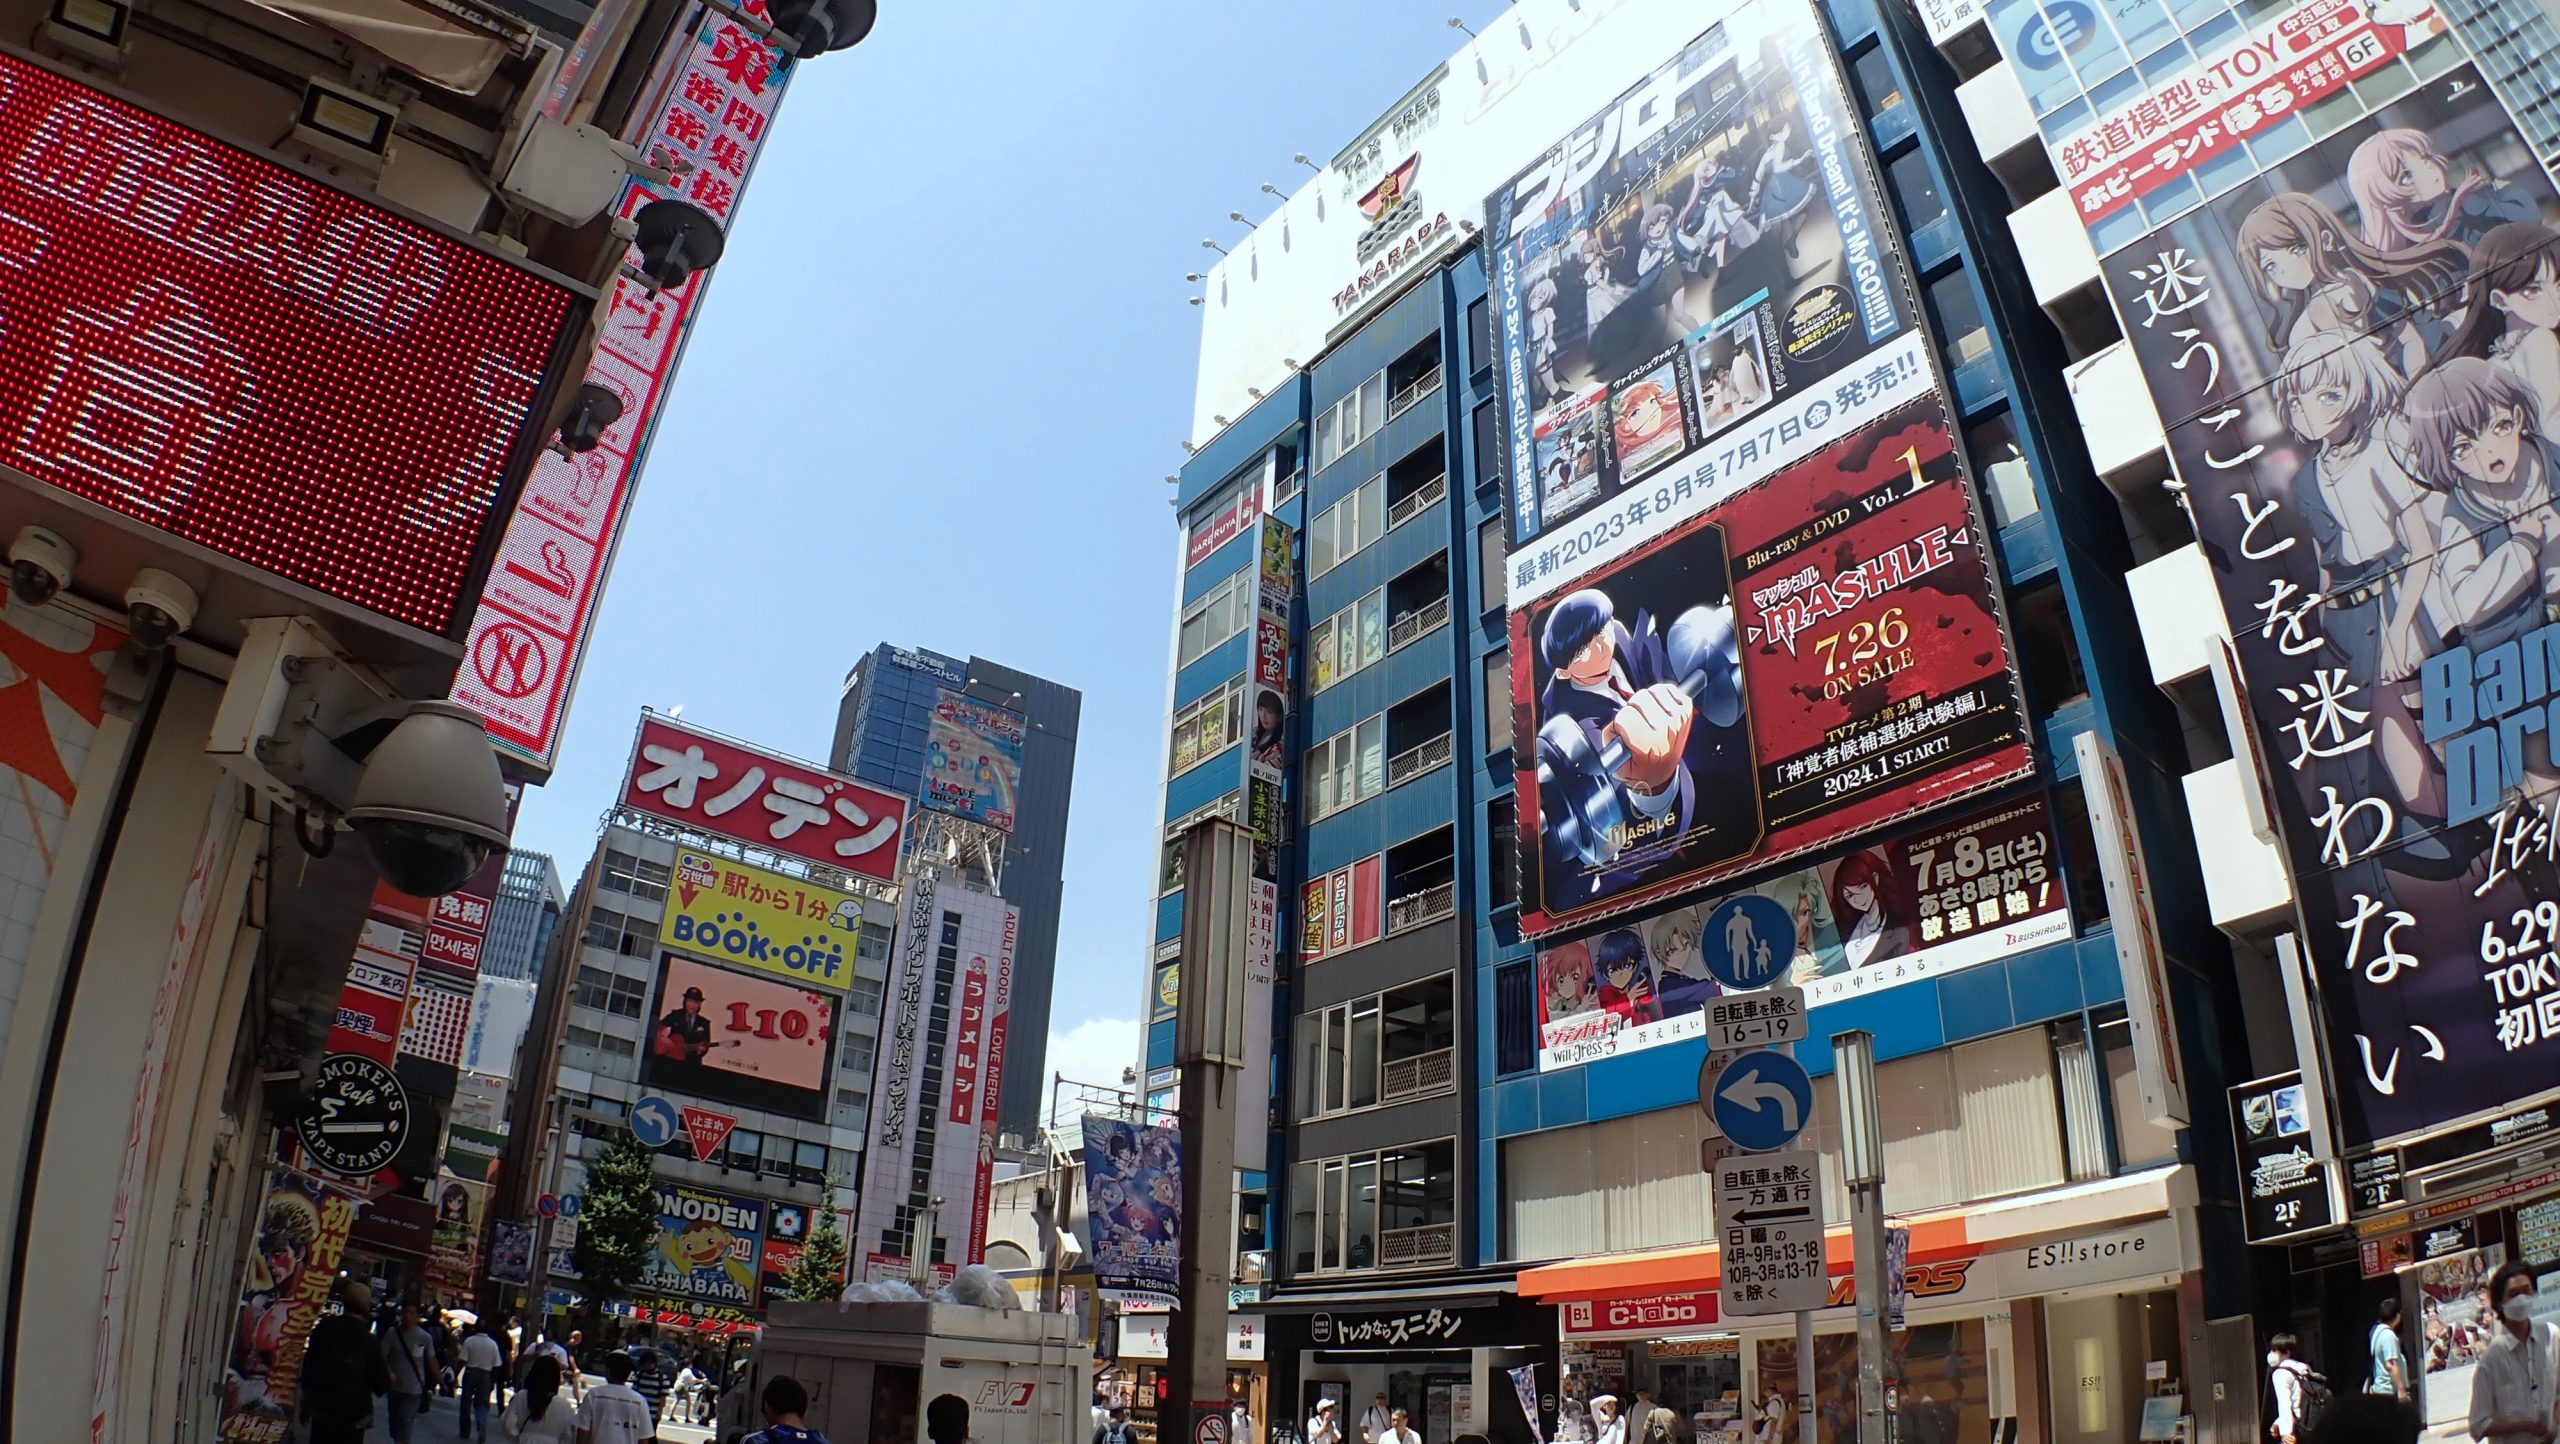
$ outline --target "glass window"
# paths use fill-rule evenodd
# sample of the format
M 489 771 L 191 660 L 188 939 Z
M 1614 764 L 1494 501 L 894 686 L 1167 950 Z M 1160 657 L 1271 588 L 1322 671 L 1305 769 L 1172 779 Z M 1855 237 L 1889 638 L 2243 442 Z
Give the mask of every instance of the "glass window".
M 1184 610 L 1178 641 L 1178 665 L 1187 665 L 1243 629 L 1245 612 L 1250 606 L 1249 583 L 1253 573 L 1248 569 L 1224 580 Z
M 1384 717 L 1382 713 L 1311 747 L 1305 772 L 1309 783 L 1308 815 L 1310 822 L 1352 806 L 1384 790 Z
M 1173 721 L 1170 746 L 1169 774 L 1179 774 L 1235 745 L 1240 740 L 1243 714 L 1243 682 L 1239 679 L 1176 712 Z
M 881 1011 L 884 993 L 883 980 L 858 977 L 851 979 L 848 990 L 848 1011 L 854 1016 L 877 1016 Z M 866 926 L 866 935 L 870 929 Z
M 2033 480 L 2019 444 L 2013 414 L 2005 409 L 1966 428 L 1965 441 L 1972 466 L 1994 526 L 2004 528 L 2036 514 L 2039 510 Z
M 794 1144 L 791 1176 L 795 1182 L 815 1186 L 825 1182 L 828 1169 L 828 1150 L 823 1143 L 799 1141 Z
M 1907 230 L 1916 230 L 1944 217 L 1947 210 L 1946 203 L 1931 173 L 1927 157 L 1921 148 L 1913 145 L 1887 164 L 1886 181 Z
M 1320 513 L 1309 523 L 1307 543 L 1307 571 L 1310 578 L 1321 575 L 1376 541 L 1384 532 L 1385 478 L 1382 472 Z
M 1309 692 L 1321 691 L 1380 659 L 1386 652 L 1385 591 L 1381 588 L 1308 629 Z
M 611 993 L 612 975 L 599 969 L 582 965 L 576 970 L 573 1000 L 577 1005 L 602 1011 L 606 1008 Z
M 1905 97 L 1881 44 L 1876 44 L 1860 53 L 1852 62 L 1852 76 L 1867 118 L 1871 122 L 1904 103 Z
M 1319 1165 L 1313 1161 L 1301 1161 L 1292 1166 L 1290 1191 L 1291 1215 L 1288 1237 L 1293 1273 L 1301 1275 L 1316 1272 L 1317 1266 Z
M 1526 1072 L 1536 1067 L 1539 1037 L 1533 963 L 1525 960 L 1500 966 L 1495 972 L 1496 1072 L 1505 1076 Z M 1506 872 L 1511 865 L 1507 859 L 1497 865 Z
M 1502 522 L 1498 516 L 1483 522 L 1478 531 L 1478 579 L 1481 611 L 1491 611 L 1502 606 L 1506 598 L 1506 581 L 1503 563 L 1505 550 Z
M 1489 314 L 1489 298 L 1479 298 L 1467 307 L 1466 330 L 1468 349 L 1468 362 L 1471 372 L 1481 372 L 1490 368 L 1494 363 Z
M 1380 1000 L 1373 995 L 1350 1009 L 1347 1098 L 1347 1106 L 1354 1108 L 1372 1107 L 1378 1102 L 1381 1019 Z
M 1514 904 L 1517 900 L 1516 826 L 1516 796 L 1507 794 L 1493 800 L 1488 809 L 1488 866 L 1491 905 L 1498 908 Z
M 1346 1268 L 1374 1268 L 1378 1261 L 1378 1161 L 1373 1156 L 1356 1159 L 1349 1164 L 1346 1174 Z
M 1320 1267 L 1330 1269 L 1343 1267 L 1343 1225 L 1345 1213 L 1342 1191 L 1345 1169 L 1344 1161 L 1336 1159 L 1322 1163 L 1322 1184 L 1319 1196 L 1322 1215 L 1320 1222 Z
M 1496 403 L 1488 402 L 1475 408 L 1472 419 L 1472 435 L 1476 483 L 1480 486 L 1498 481 L 1505 470 L 1503 453 L 1499 435 L 1499 418 Z
M 884 961 L 890 957 L 894 930 L 887 926 L 866 921 L 862 925 L 855 954 L 860 960 Z
M 1952 370 L 1987 354 L 1990 344 L 1969 276 L 1960 267 L 1927 284 L 1927 299 L 1941 345 L 1944 362 Z
M 2019 1030 L 1949 1049 L 1960 1121 L 1955 1135 L 1963 1151 L 1965 1197 L 1977 1198 L 2016 1193 L 2063 1183 L 2066 1178 L 2063 1132 L 2050 1039 L 2044 1027 Z
M 1325 1013 L 1326 1055 L 1329 1060 L 1346 1056 L 1349 1025 L 1347 1010 L 1335 1009 Z M 1329 1066 L 1325 1071 L 1325 1112 L 1339 1112 L 1345 1107 L 1345 1077 L 1341 1070 Z
M 722 1156 L 725 1166 L 753 1171 L 759 1166 L 765 1136 L 758 1132 L 741 1128 L 731 1131 Z
M 1497 753 L 1512 745 L 1513 729 L 1510 658 L 1507 648 L 1488 655 L 1484 663 L 1484 692 L 1485 746 L 1488 753 Z

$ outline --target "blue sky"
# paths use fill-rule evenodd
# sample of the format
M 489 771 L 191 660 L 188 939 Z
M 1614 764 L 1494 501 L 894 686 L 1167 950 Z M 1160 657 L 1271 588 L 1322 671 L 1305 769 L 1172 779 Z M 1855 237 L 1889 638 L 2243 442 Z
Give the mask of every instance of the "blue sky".
M 1267 214 L 1266 180 L 1288 191 L 1308 175 L 1291 155 L 1330 156 L 1462 41 L 1446 17 L 1480 23 L 1504 7 L 1486 0 L 953 5 L 885 0 L 875 33 L 859 48 L 812 63 L 795 82 L 753 179 L 655 440 L 575 703 L 560 772 L 526 802 L 518 843 L 555 854 L 570 877 L 590 853 L 643 704 L 800 756 L 824 759 L 846 670 L 879 640 L 989 657 L 1082 689 L 1084 699 L 1060 943 L 1052 1067 L 1106 1081 L 1131 1057 L 1149 917 L 1174 554 L 1164 475 L 1181 465 L 1200 324 L 1183 275 L 1212 259 L 1197 242 L 1242 234 L 1227 213 Z

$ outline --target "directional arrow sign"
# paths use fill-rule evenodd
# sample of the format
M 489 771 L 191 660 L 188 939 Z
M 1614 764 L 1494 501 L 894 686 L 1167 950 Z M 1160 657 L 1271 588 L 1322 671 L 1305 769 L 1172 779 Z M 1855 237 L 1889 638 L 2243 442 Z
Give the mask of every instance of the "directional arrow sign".
M 629 1112 L 629 1125 L 637 1141 L 652 1150 L 664 1148 L 675 1139 L 682 1127 L 679 1110 L 675 1104 L 662 1096 L 650 1095 L 640 1100 Z
M 1722 994 L 1708 1000 L 1704 1010 L 1711 1050 L 1734 1050 L 1768 1048 L 1802 1041 L 1807 1034 L 1804 990 L 1790 985 L 1749 992 Z
M 1710 1107 L 1719 1129 L 1739 1147 L 1755 1153 L 1784 1148 L 1797 1137 L 1814 1112 L 1810 1078 L 1790 1055 L 1762 1050 L 1743 1055 L 1724 1069 L 1711 1089 Z
M 1823 1308 L 1829 1300 L 1820 1185 L 1820 1153 L 1808 1149 L 1734 1157 L 1714 1166 L 1714 1204 L 1720 1250 L 1720 1301 L 1725 1315 L 1782 1313 Z

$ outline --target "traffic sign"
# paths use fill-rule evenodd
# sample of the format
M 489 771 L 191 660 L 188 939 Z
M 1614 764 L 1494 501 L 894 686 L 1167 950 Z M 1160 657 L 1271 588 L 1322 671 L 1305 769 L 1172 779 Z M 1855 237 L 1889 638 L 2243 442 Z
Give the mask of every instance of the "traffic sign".
M 1709 999 L 1704 1010 L 1710 1047 L 1719 1050 L 1767 1048 L 1803 1041 L 1807 1032 L 1804 990 L 1789 984 L 1751 992 L 1723 994 Z
M 676 1105 L 662 1096 L 650 1095 L 640 1100 L 629 1112 L 629 1125 L 637 1141 L 652 1150 L 664 1148 L 676 1138 L 681 1129 L 680 1116 Z
M 536 1212 L 539 1217 L 546 1220 L 554 1218 L 560 1212 L 560 1200 L 557 1194 L 545 1193 L 537 1197 Z
M 737 1117 L 689 1105 L 682 1105 L 679 1111 L 682 1126 L 689 1137 L 697 1160 L 707 1162 L 717 1153 L 737 1123 Z
M 1772 898 L 1748 893 L 1727 899 L 1709 914 L 1698 947 L 1708 972 L 1730 991 L 1749 991 L 1783 981 L 1795 955 L 1796 926 L 1787 909 Z
M 1714 1206 L 1720 1249 L 1720 1303 L 1724 1315 L 1750 1315 L 1793 1312 L 1825 1308 L 1829 1292 L 1820 1178 L 1820 1153 L 1813 1150 L 1792 1150 L 1731 1159 L 1716 1165 Z
M 1813 1116 L 1811 1079 L 1791 1055 L 1770 1051 L 1758 1051 L 1743 1055 L 1723 1070 L 1714 1083 L 1709 1106 L 1719 1129 L 1739 1147 L 1755 1153 L 1787 1148 Z
M 558 1213 L 561 1218 L 575 1220 L 583 1211 L 583 1200 L 581 1195 L 574 1193 L 560 1195 L 558 1202 Z

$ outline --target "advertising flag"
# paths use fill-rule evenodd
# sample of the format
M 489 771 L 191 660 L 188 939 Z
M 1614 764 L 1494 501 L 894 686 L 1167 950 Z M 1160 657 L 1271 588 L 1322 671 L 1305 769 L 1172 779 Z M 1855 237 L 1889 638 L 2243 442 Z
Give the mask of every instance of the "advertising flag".
M 1153 1127 L 1087 1114 L 1083 1120 L 1089 1239 L 1098 1288 L 1104 1297 L 1127 1302 L 1175 1304 L 1181 1231 L 1179 1138 L 1173 1127 Z
M 312 1327 L 325 1308 L 357 1209 L 352 1198 L 282 1175 L 270 1184 L 260 1207 L 258 1227 L 244 1271 L 239 1307 L 225 1367 L 222 1417 L 217 1436 L 225 1444 L 284 1444 L 295 1414 L 302 1357 Z

